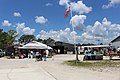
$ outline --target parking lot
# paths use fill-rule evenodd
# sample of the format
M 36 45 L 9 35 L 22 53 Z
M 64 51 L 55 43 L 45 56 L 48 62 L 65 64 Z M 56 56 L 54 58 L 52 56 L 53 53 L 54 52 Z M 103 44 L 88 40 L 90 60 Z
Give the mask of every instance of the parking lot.
M 41 61 L 35 62 L 35 59 L 26 59 L 28 58 L 22 59 L 14 59 L 0 58 L 0 80 L 97 80 L 95 79 L 100 80 L 120 80 L 120 76 L 119 78 L 120 72 L 116 70 L 118 69 L 115 69 L 115 71 L 112 71 L 108 69 L 105 69 L 107 70 L 100 72 L 102 71 L 96 71 L 88 69 L 82 68 L 73 67 L 62 64 L 63 62 L 64 61 L 69 60 L 73 60 L 75 59 L 75 55 L 67 54 L 63 55 L 63 54 L 61 55 L 56 55 L 51 58 L 48 58 L 47 61 Z M 82 59 L 83 56 L 79 56 L 79 59 Z

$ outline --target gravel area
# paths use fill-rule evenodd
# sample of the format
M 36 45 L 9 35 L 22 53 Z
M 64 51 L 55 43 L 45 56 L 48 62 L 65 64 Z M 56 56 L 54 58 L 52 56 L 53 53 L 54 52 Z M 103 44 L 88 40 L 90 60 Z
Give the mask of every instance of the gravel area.
M 35 62 L 35 59 L 12 59 L 0 58 L 0 80 L 21 80 L 19 79 L 26 80 L 57 80 L 97 80 L 120 80 L 120 69 L 113 68 L 97 69 L 97 70 L 93 68 L 93 69 L 80 68 L 68 66 L 69 65 L 62 64 L 64 61 L 69 60 L 73 60 L 75 59 L 75 55 L 69 54 L 62 54 L 60 55 L 55 55 L 51 58 L 48 58 L 47 61 L 39 61 Z M 84 56 L 79 56 L 79 58 L 82 62 L 83 57 Z M 24 78 L 25 75 L 26 77 L 30 76 L 30 78 Z M 19 73 L 20 76 L 19 76 L 15 73 Z M 36 77 L 36 79 L 34 76 L 38 76 L 40 77 Z M 8 73 L 10 75 L 7 77 Z M 49 78 L 45 78 L 45 76 L 47 77 Z M 11 74 L 11 77 L 9 77 L 10 76 Z M 20 77 L 22 76 L 23 78 Z M 35 75 L 33 76 L 31 75 Z

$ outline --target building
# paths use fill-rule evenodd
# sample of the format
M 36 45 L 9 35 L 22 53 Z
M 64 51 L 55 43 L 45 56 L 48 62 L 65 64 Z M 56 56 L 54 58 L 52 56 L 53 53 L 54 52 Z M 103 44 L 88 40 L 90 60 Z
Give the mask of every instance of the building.
M 111 45 L 116 47 L 116 48 L 120 47 L 120 36 L 118 36 L 118 37 L 111 41 Z
M 55 42 L 55 44 L 53 47 L 52 45 L 53 51 L 54 49 L 56 53 L 59 54 L 67 54 L 67 51 L 72 51 L 72 53 L 74 49 L 74 45 L 72 44 L 59 41 Z

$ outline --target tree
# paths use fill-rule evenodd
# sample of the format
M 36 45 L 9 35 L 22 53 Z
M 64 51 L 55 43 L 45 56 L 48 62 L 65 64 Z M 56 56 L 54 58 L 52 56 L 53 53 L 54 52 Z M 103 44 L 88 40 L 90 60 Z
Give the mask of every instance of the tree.
M 42 42 L 43 40 L 39 38 L 37 40 L 38 42 Z
M 18 35 L 17 36 L 17 32 L 14 30 L 10 30 L 6 33 L 8 33 L 10 37 L 9 41 L 11 41 L 13 43 Z
M 31 41 L 36 40 L 35 36 L 33 35 L 22 35 L 18 41 L 21 43 L 26 44 L 30 42 Z
M 0 48 L 4 49 L 6 47 L 12 44 L 13 44 L 13 43 L 15 39 L 15 37 L 11 36 L 13 35 L 8 32 L 3 32 L 3 29 L 0 29 Z
M 45 38 L 43 41 L 42 39 L 42 43 L 47 44 L 47 40 Z
M 81 46 L 81 44 L 79 43 L 77 44 L 75 45 L 77 46 Z
M 51 38 L 45 39 L 43 40 L 39 38 L 39 39 L 36 40 L 39 42 L 41 42 L 50 46 L 53 46 L 55 44 L 55 40 Z
M 9 29 L 8 34 L 15 38 L 16 37 L 18 36 L 17 32 L 14 30 L 10 30 Z
M 46 40 L 46 44 L 52 46 L 53 46 L 54 43 L 55 45 L 55 40 L 51 38 L 49 38 Z
M 103 43 L 100 43 L 100 45 L 103 45 Z
M 4 31 L 3 33 L 3 29 L 0 29 L 0 48 L 4 49 L 3 48 L 5 44 L 4 43 L 6 37 Z

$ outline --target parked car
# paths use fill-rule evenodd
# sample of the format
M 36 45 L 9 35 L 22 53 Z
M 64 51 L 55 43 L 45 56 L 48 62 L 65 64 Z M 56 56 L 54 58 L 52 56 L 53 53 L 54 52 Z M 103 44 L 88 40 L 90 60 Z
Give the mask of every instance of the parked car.
M 5 53 L 1 48 L 0 50 L 0 57 L 2 57 L 6 54 Z

